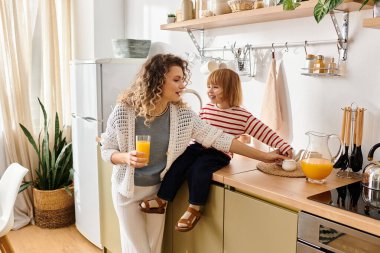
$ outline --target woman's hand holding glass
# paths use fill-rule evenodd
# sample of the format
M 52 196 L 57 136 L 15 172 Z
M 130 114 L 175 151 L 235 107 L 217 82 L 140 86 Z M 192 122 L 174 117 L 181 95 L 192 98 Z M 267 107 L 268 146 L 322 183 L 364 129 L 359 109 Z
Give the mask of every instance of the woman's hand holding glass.
M 140 168 L 147 166 L 148 159 L 143 157 L 144 155 L 144 153 L 143 152 L 139 152 L 135 150 L 133 150 L 130 152 L 120 153 L 120 155 L 124 164 L 127 164 L 137 169 Z

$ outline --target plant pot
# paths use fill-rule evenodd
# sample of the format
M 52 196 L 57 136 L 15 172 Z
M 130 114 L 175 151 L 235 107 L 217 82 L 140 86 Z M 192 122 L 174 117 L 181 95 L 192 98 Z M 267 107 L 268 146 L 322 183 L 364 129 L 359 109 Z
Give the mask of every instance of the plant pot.
M 65 227 L 75 223 L 75 217 L 74 196 L 73 191 L 74 187 L 70 185 L 70 189 L 72 196 L 69 195 L 64 188 L 56 190 L 40 190 L 33 188 L 34 214 L 36 225 L 42 228 L 56 228 Z
M 177 22 L 176 21 L 176 17 L 167 17 L 167 22 L 168 24 L 173 23 Z
M 380 17 L 380 2 L 376 2 L 374 3 L 373 12 L 373 17 Z

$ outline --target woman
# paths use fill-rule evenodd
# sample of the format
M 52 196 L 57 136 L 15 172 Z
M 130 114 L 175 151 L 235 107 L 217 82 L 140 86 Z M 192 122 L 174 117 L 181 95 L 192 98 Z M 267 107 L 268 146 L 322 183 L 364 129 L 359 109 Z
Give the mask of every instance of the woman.
M 232 153 L 225 153 L 212 148 L 206 148 L 196 142 L 188 146 L 186 150 L 175 161 L 168 172 L 162 180 L 157 196 L 153 198 L 145 200 L 140 204 L 142 211 L 148 213 L 155 213 L 164 211 L 157 202 L 166 204 L 167 201 L 173 201 L 184 180 L 187 180 L 189 192 L 189 205 L 187 209 L 175 226 L 176 231 L 187 232 L 194 228 L 201 216 L 200 210 L 206 203 L 212 181 L 212 177 L 213 173 L 229 164 L 232 157 Z M 273 148 L 277 149 L 283 154 L 292 158 L 292 147 L 282 139 L 279 135 L 242 107 L 242 85 L 238 74 L 230 69 L 217 69 L 210 74 L 207 81 L 207 93 L 210 100 L 200 111 L 200 118 L 212 125 L 238 138 L 245 133 Z
M 122 247 L 122 252 L 145 253 L 156 253 L 161 252 L 165 215 L 161 214 L 147 215 L 139 210 L 139 204 L 143 199 L 156 195 L 160 185 L 161 180 L 175 159 L 183 153 L 192 139 L 206 147 L 213 147 L 224 152 L 231 152 L 268 162 L 274 162 L 287 158 L 280 155 L 275 151 L 267 153 L 252 148 L 234 139 L 232 135 L 227 134 L 203 121 L 190 109 L 185 106 L 181 99 L 181 94 L 189 80 L 190 73 L 187 62 L 171 54 L 158 54 L 147 61 L 140 71 L 135 81 L 127 91 L 119 98 L 118 103 L 108 119 L 106 132 L 102 136 L 102 158 L 114 164 L 112 176 L 112 187 L 113 203 L 118 217 Z M 135 138 L 137 134 L 151 135 L 151 153 L 148 165 L 146 158 L 140 158 L 143 154 L 135 150 Z

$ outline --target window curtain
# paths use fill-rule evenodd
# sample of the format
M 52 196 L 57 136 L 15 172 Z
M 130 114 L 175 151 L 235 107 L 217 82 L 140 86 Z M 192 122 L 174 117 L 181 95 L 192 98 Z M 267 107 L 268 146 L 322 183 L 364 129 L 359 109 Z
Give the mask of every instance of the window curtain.
M 25 125 L 36 138 L 41 127 L 40 111 L 37 99 L 39 96 L 44 104 L 50 119 L 54 119 L 55 111 L 60 115 L 61 123 L 70 126 L 69 73 L 69 60 L 71 56 L 70 29 L 70 0 L 0 0 L 0 107 L 2 115 L 3 135 L 7 166 L 16 161 L 30 170 L 25 179 L 30 180 L 36 176 L 34 170 L 37 166 L 38 162 L 34 151 L 19 127 L 19 123 Z M 15 230 L 31 222 L 33 217 L 32 191 L 29 189 L 18 195 L 15 206 Z

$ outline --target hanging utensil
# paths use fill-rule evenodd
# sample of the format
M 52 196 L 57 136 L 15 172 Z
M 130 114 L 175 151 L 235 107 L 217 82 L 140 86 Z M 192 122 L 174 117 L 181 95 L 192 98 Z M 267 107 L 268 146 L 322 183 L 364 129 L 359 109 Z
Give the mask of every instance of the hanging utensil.
M 343 165 L 341 166 L 341 170 L 346 170 L 349 164 L 349 157 L 348 152 L 350 144 L 351 128 L 351 117 L 352 111 L 351 107 L 348 107 L 347 110 L 346 118 L 345 133 L 345 152 L 344 152 L 342 160 L 343 160 Z
M 348 152 L 348 148 L 346 151 L 347 144 L 346 146 L 346 137 L 345 139 L 346 133 L 346 127 L 347 119 L 348 109 L 346 106 L 344 109 L 343 116 L 341 134 L 341 139 L 343 142 L 345 147 L 345 151 L 341 155 L 337 161 L 334 165 L 333 167 L 336 168 L 341 168 L 345 166 L 345 162 L 346 158 L 345 159 L 344 154 Z
M 365 109 L 361 108 L 359 109 L 358 118 L 358 122 L 357 127 L 358 125 L 358 130 L 356 140 L 357 146 L 354 161 L 352 168 L 353 171 L 356 172 L 360 171 L 362 169 L 363 161 L 363 157 L 361 147 L 363 130 L 364 110 Z
M 353 129 L 354 127 L 353 135 L 353 139 L 352 137 L 353 143 L 353 148 L 350 155 L 349 160 L 349 167 L 354 171 L 353 167 L 354 167 L 357 165 L 356 160 L 357 139 L 357 135 L 359 119 L 358 114 L 359 116 L 359 108 L 357 107 L 354 111 L 354 120 Z

